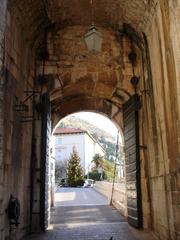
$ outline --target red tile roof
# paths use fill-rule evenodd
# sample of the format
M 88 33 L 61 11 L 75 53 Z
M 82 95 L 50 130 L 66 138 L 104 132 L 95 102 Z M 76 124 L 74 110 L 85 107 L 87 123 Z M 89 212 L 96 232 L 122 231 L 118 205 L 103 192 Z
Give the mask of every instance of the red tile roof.
M 54 131 L 54 135 L 63 134 L 70 134 L 83 133 L 87 133 L 85 130 L 73 128 L 56 128 L 55 133 Z

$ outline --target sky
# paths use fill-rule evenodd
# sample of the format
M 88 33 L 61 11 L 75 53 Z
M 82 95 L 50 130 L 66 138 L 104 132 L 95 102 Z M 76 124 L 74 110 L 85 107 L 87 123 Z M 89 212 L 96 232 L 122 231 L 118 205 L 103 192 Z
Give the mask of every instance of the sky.
M 101 129 L 104 130 L 109 133 L 116 138 L 118 130 L 114 123 L 109 119 L 106 117 L 100 114 L 89 112 L 79 112 L 81 113 L 77 113 L 70 115 L 75 117 L 80 118 L 87 121 Z

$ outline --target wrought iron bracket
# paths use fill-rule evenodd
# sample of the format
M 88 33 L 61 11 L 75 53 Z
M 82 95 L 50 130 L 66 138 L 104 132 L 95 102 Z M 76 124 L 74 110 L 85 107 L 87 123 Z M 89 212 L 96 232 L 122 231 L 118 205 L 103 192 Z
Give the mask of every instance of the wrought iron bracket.
M 29 109 L 28 105 L 25 104 L 27 101 L 33 97 L 33 95 L 37 94 L 41 94 L 40 93 L 39 91 L 25 91 L 23 92 L 29 95 L 24 99 L 25 100 L 19 102 L 19 104 L 15 104 L 14 107 L 14 111 L 23 112 L 27 112 Z

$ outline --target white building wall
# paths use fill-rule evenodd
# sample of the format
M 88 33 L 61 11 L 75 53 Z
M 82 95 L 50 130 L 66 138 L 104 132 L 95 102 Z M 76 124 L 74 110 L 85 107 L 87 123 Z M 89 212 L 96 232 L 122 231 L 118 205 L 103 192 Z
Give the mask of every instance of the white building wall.
M 89 135 L 85 134 L 85 162 L 86 174 L 90 169 L 91 171 L 92 165 L 92 160 L 95 154 L 101 154 L 99 155 L 104 156 L 104 152 L 101 146 L 90 137 Z
M 104 156 L 104 152 L 101 146 L 97 143 L 87 134 L 81 133 L 77 133 L 79 134 L 69 134 L 55 135 L 55 157 L 56 161 L 62 161 L 67 160 L 69 159 L 72 152 L 74 146 L 75 146 L 79 156 L 81 160 L 81 165 L 85 171 L 86 175 L 91 169 L 92 164 L 92 160 L 95 154 L 98 153 L 103 156 Z
M 49 173 L 50 178 L 49 176 L 50 192 L 50 205 L 53 206 L 54 206 L 55 202 L 55 197 L 54 199 L 55 195 L 54 196 L 55 192 L 55 137 L 53 136 L 51 136 L 50 141 L 50 157 L 49 162 L 50 160 Z
M 55 137 L 52 135 L 50 139 L 50 161 L 51 165 L 50 169 L 51 173 L 50 171 L 51 178 L 51 181 L 54 185 L 55 181 Z
M 95 143 L 86 133 L 85 136 L 85 173 L 87 174 L 89 170 L 90 172 L 91 166 L 93 164 L 91 164 L 93 157 L 95 154 Z
M 84 142 L 84 135 L 83 133 L 81 134 L 69 134 L 59 135 L 55 135 L 55 157 L 56 161 L 60 161 L 67 160 L 69 159 L 74 147 L 74 145 L 76 149 L 81 160 L 81 165 L 84 169 L 85 167 L 85 161 Z

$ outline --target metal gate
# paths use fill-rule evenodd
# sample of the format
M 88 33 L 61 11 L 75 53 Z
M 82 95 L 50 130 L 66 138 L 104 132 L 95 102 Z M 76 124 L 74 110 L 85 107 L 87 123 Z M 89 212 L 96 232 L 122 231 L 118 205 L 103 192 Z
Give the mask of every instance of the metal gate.
M 139 142 L 139 132 L 138 115 L 138 111 L 140 107 L 140 102 L 139 95 L 135 94 L 124 104 L 123 109 L 124 130 L 125 148 L 126 175 L 127 193 L 127 206 L 128 222 L 133 226 L 138 228 L 142 228 L 142 212 L 141 199 L 140 176 L 140 165 Z
M 50 111 L 51 113 L 49 97 L 47 93 L 46 93 L 42 95 L 42 111 L 41 138 L 41 172 L 40 177 L 41 181 L 40 190 L 40 227 L 42 231 L 46 230 L 48 226 L 50 205 L 49 202 L 49 169 L 50 165 L 49 161 L 50 155 L 50 147 L 49 147 L 51 132 L 51 122 Z

